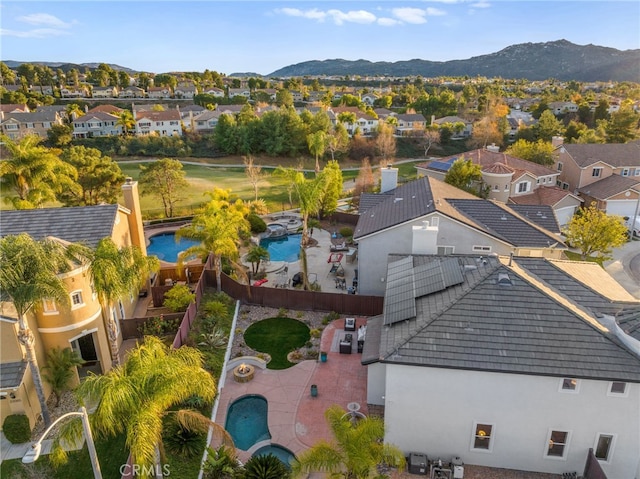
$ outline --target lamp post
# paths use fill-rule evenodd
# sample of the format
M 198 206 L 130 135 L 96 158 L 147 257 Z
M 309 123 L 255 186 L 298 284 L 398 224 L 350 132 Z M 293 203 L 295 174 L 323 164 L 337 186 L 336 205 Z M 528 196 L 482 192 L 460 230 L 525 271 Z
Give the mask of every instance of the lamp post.
M 102 476 L 99 463 L 97 457 L 95 446 L 89 422 L 89 418 L 85 407 L 83 406 L 79 411 L 66 413 L 53 422 L 44 432 L 39 440 L 34 443 L 22 459 L 22 463 L 33 463 L 39 458 L 42 446 L 42 442 L 55 425 L 65 418 L 73 416 L 81 416 L 83 427 L 94 475 L 94 479 L 102 479 Z

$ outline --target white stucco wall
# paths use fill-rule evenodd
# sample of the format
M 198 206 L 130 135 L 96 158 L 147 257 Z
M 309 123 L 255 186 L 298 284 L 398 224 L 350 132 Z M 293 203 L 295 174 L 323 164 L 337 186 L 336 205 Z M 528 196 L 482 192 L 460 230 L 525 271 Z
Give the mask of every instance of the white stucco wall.
M 628 479 L 636 476 L 640 449 L 640 385 L 628 383 L 626 397 L 614 397 L 607 394 L 610 386 L 608 381 L 580 380 L 578 393 L 559 391 L 561 378 L 391 365 L 386 365 L 385 409 L 386 441 L 396 445 L 406 452 L 414 451 L 426 453 L 429 459 L 441 458 L 448 461 L 453 456 L 460 456 L 464 463 L 551 473 L 582 472 L 589 447 L 594 449 L 599 433 L 615 434 L 615 441 L 611 461 L 601 464 L 609 479 Z M 569 431 L 571 435 L 565 459 L 545 457 L 550 430 Z M 474 422 L 493 425 L 491 452 L 472 450 Z
M 385 403 L 385 387 L 386 365 L 379 363 L 375 363 L 367 366 L 367 404 L 384 405 Z

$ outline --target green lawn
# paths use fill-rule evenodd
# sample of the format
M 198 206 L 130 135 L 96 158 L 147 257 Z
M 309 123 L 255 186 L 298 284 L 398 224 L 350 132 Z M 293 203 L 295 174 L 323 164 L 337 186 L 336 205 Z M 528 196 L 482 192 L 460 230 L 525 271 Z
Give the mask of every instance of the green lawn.
M 289 362 L 287 358 L 288 353 L 303 346 L 306 342 L 310 340 L 310 331 L 308 326 L 298 320 L 284 317 L 275 317 L 266 319 L 253 324 L 244 332 L 244 338 L 247 345 L 253 349 L 261 352 L 268 353 L 271 357 L 271 361 L 266 365 L 270 369 L 285 369 L 293 366 L 293 363 Z
M 583 259 L 580 253 L 573 252 L 569 251 L 565 251 L 564 253 L 570 261 L 582 261 L 593 262 L 597 263 L 601 266 L 603 267 L 603 262 L 605 261 L 601 258 L 597 257 L 587 257 Z
M 17 479 L 27 477 L 49 477 L 53 479 L 85 479 L 94 477 L 86 443 L 82 450 L 69 453 L 68 462 L 54 469 L 50 464 L 48 456 L 43 456 L 33 465 L 27 467 L 37 470 L 51 471 L 40 476 L 28 476 L 20 459 L 5 461 L 0 465 L 0 477 L 8 479 Z M 95 444 L 103 479 L 121 479 L 121 466 L 127 462 L 128 452 L 125 447 L 125 438 L 123 434 L 106 440 L 96 439 Z

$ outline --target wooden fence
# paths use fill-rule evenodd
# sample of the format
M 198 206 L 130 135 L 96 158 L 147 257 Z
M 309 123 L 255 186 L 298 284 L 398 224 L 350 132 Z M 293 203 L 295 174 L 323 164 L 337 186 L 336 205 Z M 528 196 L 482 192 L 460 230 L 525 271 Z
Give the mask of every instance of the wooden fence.
M 587 456 L 587 460 L 585 465 L 585 469 L 583 475 L 583 479 L 607 479 L 607 477 L 598 461 L 595 456 L 592 448 L 590 448 Z

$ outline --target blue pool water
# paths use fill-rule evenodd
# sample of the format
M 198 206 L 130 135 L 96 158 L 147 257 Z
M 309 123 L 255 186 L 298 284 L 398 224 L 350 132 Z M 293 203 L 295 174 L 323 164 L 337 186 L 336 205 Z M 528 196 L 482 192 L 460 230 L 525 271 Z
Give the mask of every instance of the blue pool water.
M 178 254 L 192 246 L 199 244 L 198 241 L 182 238 L 178 243 L 175 237 L 175 233 L 171 232 L 172 233 L 162 233 L 149 238 L 150 243 L 147 249 L 148 255 L 156 255 L 160 260 L 173 263 L 177 262 Z
M 269 259 L 272 261 L 279 261 L 292 262 L 297 261 L 300 249 L 301 234 L 295 234 L 291 235 L 286 235 L 282 237 L 274 238 L 264 238 L 260 241 L 260 245 L 268 251 L 270 255 Z
M 237 448 L 245 451 L 258 442 L 272 438 L 268 430 L 267 415 L 268 406 L 267 401 L 263 396 L 255 395 L 248 395 L 235 400 L 229 407 L 225 424 L 225 428 L 231 436 Z
M 252 456 L 259 456 L 271 454 L 275 456 L 286 465 L 290 466 L 294 460 L 295 456 L 291 451 L 284 447 L 277 444 L 272 444 L 259 448 Z

